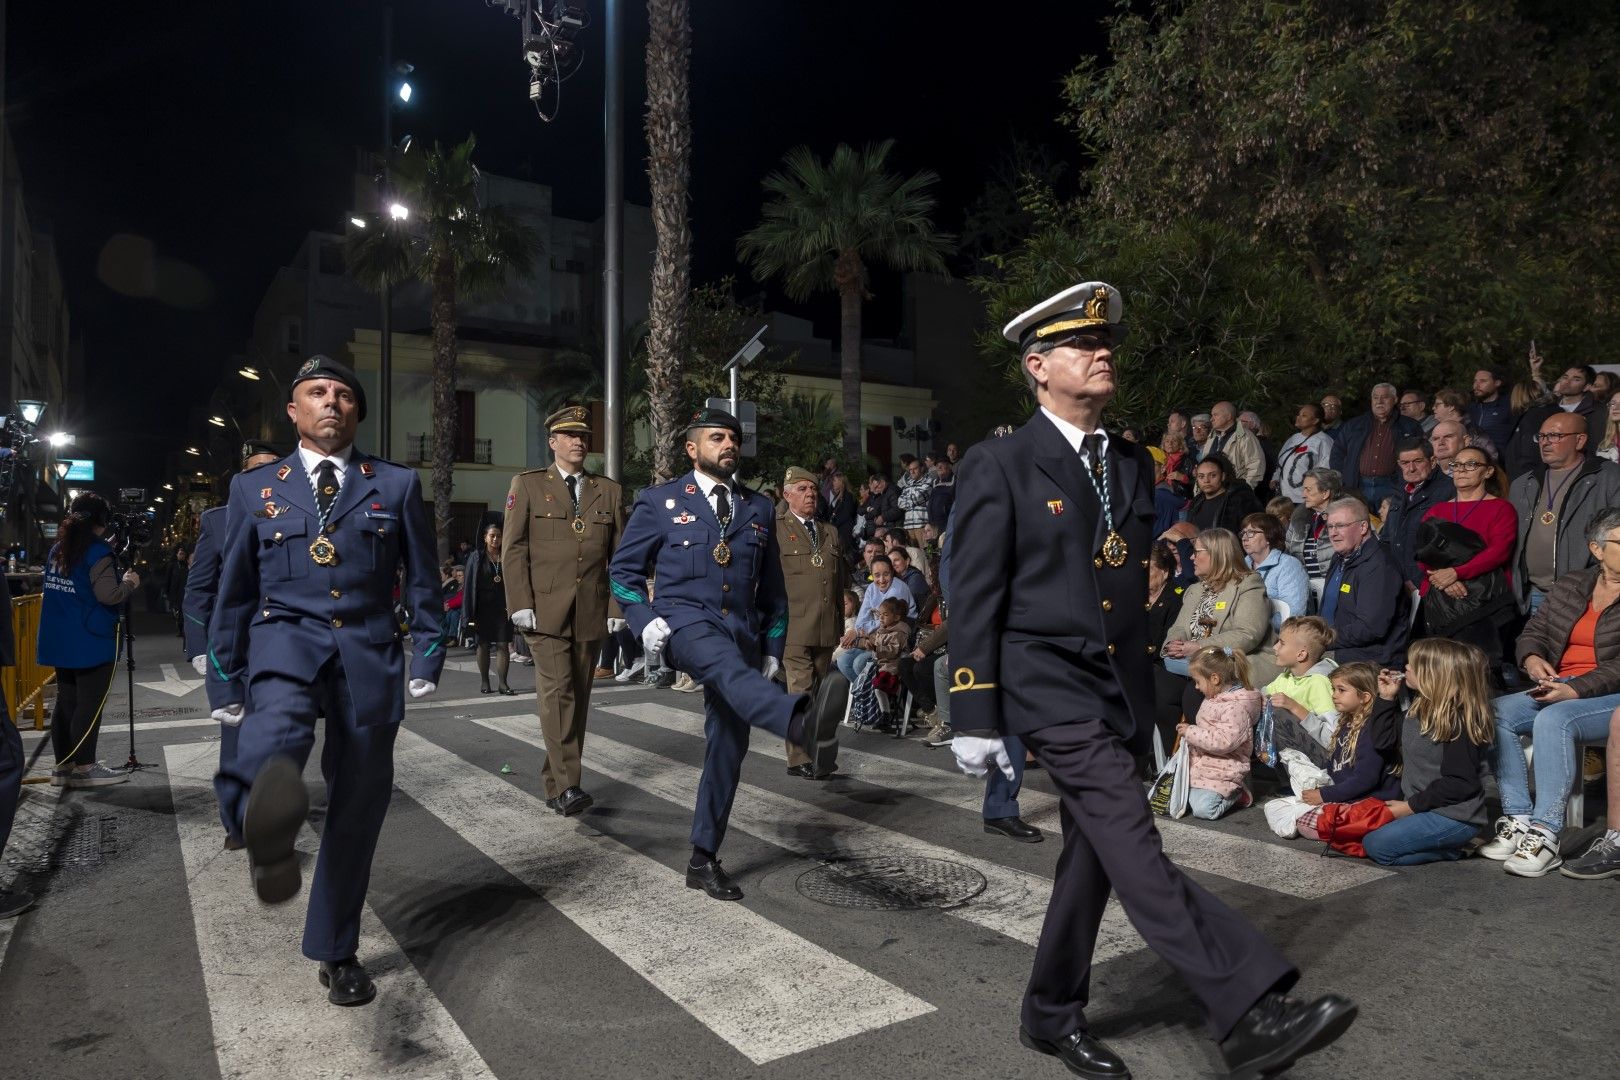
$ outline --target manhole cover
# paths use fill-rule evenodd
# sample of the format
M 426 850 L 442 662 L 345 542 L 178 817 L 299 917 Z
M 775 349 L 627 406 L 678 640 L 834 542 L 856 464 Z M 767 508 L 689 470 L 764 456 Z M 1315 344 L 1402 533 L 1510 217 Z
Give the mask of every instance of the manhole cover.
M 117 818 L 112 816 L 103 816 L 95 819 L 84 818 L 72 833 L 63 849 L 61 857 L 64 864 L 78 866 L 98 866 L 107 856 L 117 853 Z
M 985 877 L 972 867 L 950 861 L 923 857 L 896 856 L 830 860 L 800 875 L 795 886 L 802 896 L 830 906 L 872 910 L 900 910 L 955 907 L 978 895 L 988 886 Z

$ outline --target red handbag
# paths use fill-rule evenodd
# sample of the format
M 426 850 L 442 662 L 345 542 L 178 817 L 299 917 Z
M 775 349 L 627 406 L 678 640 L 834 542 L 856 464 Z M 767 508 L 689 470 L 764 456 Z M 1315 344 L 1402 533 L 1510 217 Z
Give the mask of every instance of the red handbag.
M 1328 803 L 1316 808 L 1301 818 L 1298 824 L 1302 835 L 1312 835 L 1329 844 L 1332 850 L 1357 858 L 1367 857 L 1361 840 L 1369 833 L 1394 820 L 1394 815 L 1383 801 L 1375 798 L 1365 798 L 1351 803 Z
M 893 697 L 898 695 L 901 688 L 899 678 L 895 673 L 884 670 L 879 670 L 874 673 L 872 681 L 872 688 Z

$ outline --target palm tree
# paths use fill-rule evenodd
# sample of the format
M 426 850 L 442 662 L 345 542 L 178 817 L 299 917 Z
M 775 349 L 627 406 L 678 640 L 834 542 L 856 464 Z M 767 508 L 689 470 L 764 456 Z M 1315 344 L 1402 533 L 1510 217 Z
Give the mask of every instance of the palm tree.
M 439 560 L 448 558 L 456 424 L 457 311 L 460 301 L 499 294 L 513 276 L 528 277 L 541 244 L 538 235 L 509 208 L 483 204 L 480 173 L 471 160 L 476 140 L 472 137 L 446 152 L 437 142 L 429 152 L 396 155 L 391 169 L 395 193 L 410 215 L 405 222 L 372 214 L 365 227 L 350 234 L 346 243 L 346 262 L 357 282 L 376 292 L 414 278 L 427 283 L 431 293 L 430 315 L 433 337 L 432 390 L 432 488 Z
M 653 482 L 668 480 L 684 468 L 675 437 L 680 427 L 683 376 L 682 353 L 685 342 L 690 291 L 690 233 L 687 208 L 691 138 L 689 102 L 689 65 L 691 34 L 688 0 L 648 0 L 650 34 L 646 50 L 647 104 L 645 131 L 649 146 L 648 167 L 656 245 L 651 281 L 646 367 L 654 457 Z
M 945 272 L 943 256 L 950 250 L 953 238 L 935 229 L 929 217 L 936 203 L 929 189 L 939 180 L 935 172 L 924 170 L 904 179 L 884 168 L 893 144 L 892 139 L 858 150 L 841 143 L 825 164 L 803 146 L 786 154 L 783 171 L 772 173 L 762 184 L 771 197 L 763 207 L 761 223 L 738 241 L 739 257 L 748 261 L 757 280 L 779 276 L 789 297 L 803 302 L 816 292 L 832 289 L 839 295 L 841 314 L 841 385 L 845 455 L 857 460 L 862 451 L 861 388 L 861 302 L 869 297 L 869 267 L 880 263 L 901 271 Z

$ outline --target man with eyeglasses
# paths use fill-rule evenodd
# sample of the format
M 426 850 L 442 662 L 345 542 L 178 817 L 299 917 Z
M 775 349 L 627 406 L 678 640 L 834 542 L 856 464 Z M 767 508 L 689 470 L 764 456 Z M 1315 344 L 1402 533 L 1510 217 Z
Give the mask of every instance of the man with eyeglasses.
M 1341 665 L 1355 661 L 1368 661 L 1386 668 L 1403 666 L 1409 628 L 1410 597 L 1394 557 L 1371 531 L 1367 505 L 1350 495 L 1328 504 L 1326 530 L 1335 554 L 1326 577 L 1319 615 L 1335 629 L 1334 659 Z
M 1586 529 L 1594 517 L 1608 507 L 1620 504 L 1620 466 L 1584 452 L 1589 438 L 1586 419 L 1576 412 L 1556 411 L 1543 420 L 1534 438 L 1539 450 L 1539 463 L 1513 480 L 1509 496 L 1519 516 L 1518 540 L 1515 552 L 1513 580 L 1519 592 L 1521 606 L 1535 613 L 1558 576 L 1591 565 Z
M 1419 424 L 1425 436 L 1430 433 L 1439 419 L 1428 412 L 1428 399 L 1419 391 L 1408 389 L 1401 394 L 1399 405 L 1401 415 Z
M 1552 385 L 1553 401 L 1526 410 L 1518 425 L 1506 454 L 1510 473 L 1514 477 L 1537 470 L 1538 463 L 1546 461 L 1537 453 L 1540 433 L 1546 419 L 1562 413 L 1576 415 L 1581 421 L 1581 430 L 1586 432 L 1589 445 L 1595 446 L 1602 440 L 1607 417 L 1607 410 L 1599 406 L 1589 388 L 1597 374 L 1590 365 L 1569 365 Z
M 1451 479 L 1437 468 L 1430 442 L 1424 439 L 1408 439 L 1398 446 L 1397 462 L 1402 478 L 1402 485 L 1390 499 L 1381 535 L 1402 573 L 1403 581 L 1408 589 L 1416 589 L 1422 573 L 1415 557 L 1419 524 L 1430 508 L 1455 498 L 1455 487 Z

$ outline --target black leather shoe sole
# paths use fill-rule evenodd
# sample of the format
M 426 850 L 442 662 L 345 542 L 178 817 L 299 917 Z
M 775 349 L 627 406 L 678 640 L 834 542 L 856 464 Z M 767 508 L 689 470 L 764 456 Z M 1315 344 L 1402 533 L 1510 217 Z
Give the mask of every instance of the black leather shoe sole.
M 374 982 L 361 970 L 359 979 L 344 979 L 344 985 L 333 986 L 333 981 L 324 966 L 319 971 L 319 980 L 321 985 L 329 989 L 328 999 L 332 1004 L 345 1007 L 364 1005 L 375 999 L 376 991 Z
M 1044 834 L 1039 830 L 1022 822 L 1021 819 L 1010 819 L 1018 824 L 1013 825 L 999 819 L 984 822 L 983 826 L 984 832 L 1003 836 L 1021 843 L 1040 843 L 1045 839 Z M 1023 830 L 1017 827 L 1023 825 Z
M 297 894 L 301 887 L 301 876 L 295 844 L 296 838 L 307 817 L 308 799 L 299 769 L 290 758 L 275 757 L 265 764 L 254 780 L 245 809 L 242 841 L 248 854 L 255 893 L 262 902 L 271 904 L 285 902 Z
M 1339 1038 L 1353 1024 L 1359 1008 L 1352 1002 L 1341 999 L 1323 1010 L 1313 1024 L 1299 1032 L 1294 1038 L 1245 1062 L 1229 1065 L 1229 1080 L 1264 1080 L 1288 1069 L 1300 1058 L 1325 1048 Z
M 1025 1047 L 1046 1055 L 1058 1057 L 1070 1072 L 1087 1080 L 1131 1080 L 1131 1075 L 1128 1069 L 1091 1069 L 1073 1061 L 1070 1057 L 1065 1055 L 1060 1047 L 1048 1041 L 1035 1038 L 1021 1027 L 1019 1033 L 1020 1041 Z

